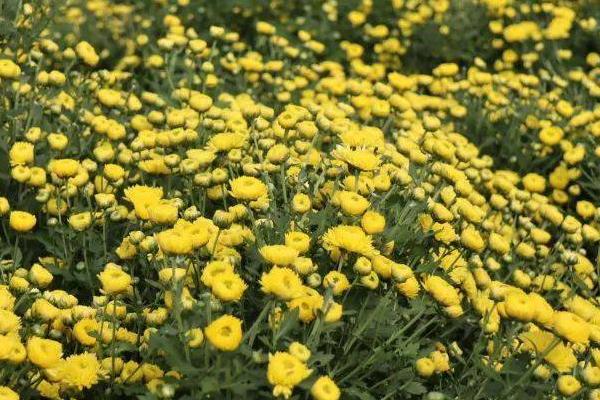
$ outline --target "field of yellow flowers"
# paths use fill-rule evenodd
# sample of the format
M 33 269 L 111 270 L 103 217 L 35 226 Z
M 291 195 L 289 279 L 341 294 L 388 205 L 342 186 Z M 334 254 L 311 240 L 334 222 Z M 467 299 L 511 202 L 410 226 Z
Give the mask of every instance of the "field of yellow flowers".
M 0 11 L 0 399 L 242 399 L 343 400 L 600 399 L 600 2 L 594 0 L 23 0 L 3 0 Z

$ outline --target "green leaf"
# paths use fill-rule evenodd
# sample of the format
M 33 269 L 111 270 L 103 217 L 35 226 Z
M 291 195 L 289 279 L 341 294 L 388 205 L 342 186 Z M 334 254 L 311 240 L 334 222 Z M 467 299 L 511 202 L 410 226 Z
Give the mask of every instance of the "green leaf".
M 377 399 L 364 390 L 360 390 L 355 388 L 347 388 L 349 389 L 344 389 L 344 394 L 348 395 L 361 400 L 377 400 Z
M 418 395 L 423 394 L 427 392 L 427 390 L 424 385 L 419 382 L 413 381 L 407 384 L 403 387 L 403 391 L 414 395 Z

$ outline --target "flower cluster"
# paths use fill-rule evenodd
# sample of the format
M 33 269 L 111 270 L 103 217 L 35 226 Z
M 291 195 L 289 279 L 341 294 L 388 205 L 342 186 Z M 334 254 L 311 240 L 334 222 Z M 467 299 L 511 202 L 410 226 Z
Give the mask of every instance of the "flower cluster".
M 0 399 L 81 398 L 92 395 L 126 398 L 311 398 L 318 400 L 389 398 L 508 398 L 574 396 L 600 399 L 600 305 L 598 298 L 598 244 L 600 240 L 600 108 L 594 102 L 600 94 L 597 7 L 580 2 L 406 0 L 338 2 L 330 0 L 296 7 L 277 0 L 235 3 L 230 9 L 193 0 L 51 2 L 36 0 L 20 2 L 10 21 L 11 33 L 0 39 L 0 225 Z

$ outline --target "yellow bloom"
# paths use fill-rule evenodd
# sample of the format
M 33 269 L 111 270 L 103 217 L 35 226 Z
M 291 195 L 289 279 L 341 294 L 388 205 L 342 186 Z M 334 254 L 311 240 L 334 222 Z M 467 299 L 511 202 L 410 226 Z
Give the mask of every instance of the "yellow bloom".
M 149 174 L 154 175 L 167 175 L 171 173 L 171 169 L 166 165 L 165 158 L 161 156 L 156 156 L 158 157 L 145 160 L 138 162 L 138 167 L 143 171 Z
M 11 170 L 11 177 L 16 181 L 20 183 L 24 183 L 29 181 L 31 177 L 31 170 L 29 167 L 22 165 L 15 165 Z
M 10 205 L 6 197 L 0 197 L 0 216 L 5 215 L 10 209 Z
M 103 172 L 104 176 L 110 181 L 112 182 L 117 181 L 125 176 L 126 172 L 124 168 L 119 165 L 115 164 L 106 164 L 104 167 Z
M 11 311 L 5 310 L 0 310 L 0 334 L 5 334 L 18 332 L 18 330 L 20 327 L 20 318 Z
M 0 360 L 7 361 L 13 364 L 19 364 L 25 361 L 27 356 L 27 352 L 25 347 L 20 341 L 19 335 L 12 334 L 7 335 L 0 335 Z
M 445 244 L 449 244 L 456 240 L 457 236 L 455 231 L 452 225 L 448 223 L 442 223 L 434 222 L 431 228 L 434 233 L 435 239 L 440 242 Z
M 178 208 L 174 205 L 163 201 L 156 204 L 151 205 L 146 208 L 148 212 L 149 220 L 154 223 L 159 224 L 171 224 L 177 221 L 178 215 Z
M 161 250 L 162 251 L 167 254 L 180 255 L 190 254 L 193 250 L 193 243 L 190 236 L 175 229 L 170 229 L 156 234 L 156 240 Z
M 503 35 L 505 39 L 509 42 L 520 42 L 531 39 L 536 38 L 540 38 L 541 34 L 539 26 L 535 22 L 531 21 L 523 21 L 507 26 L 503 31 Z
M 440 373 L 450 370 L 449 357 L 447 353 L 437 350 L 430 353 L 429 358 L 433 361 L 435 368 L 436 372 Z
M 303 193 L 296 193 L 292 199 L 292 208 L 295 212 L 303 214 L 310 210 L 312 206 L 311 201 L 309 196 Z
M 426 378 L 431 376 L 435 371 L 435 366 L 433 362 L 430 358 L 426 357 L 423 357 L 418 359 L 415 364 L 415 368 L 419 376 L 424 377 Z
M 353 167 L 363 171 L 371 171 L 375 170 L 380 166 L 381 160 L 379 156 L 375 154 L 370 150 L 364 149 L 359 149 L 353 150 L 344 146 L 337 146 L 335 150 L 332 153 L 333 157 L 346 163 Z
M 437 302 L 445 306 L 451 306 L 460 304 L 460 299 L 458 291 L 444 279 L 438 276 L 433 275 L 428 277 L 424 281 L 423 286 L 427 292 L 431 294 Z
M 397 283 L 396 286 L 397 290 L 403 295 L 410 299 L 416 298 L 420 291 L 420 285 L 415 277 L 412 277 L 401 283 Z
M 272 264 L 279 265 L 292 265 L 297 258 L 299 254 L 298 250 L 292 247 L 284 245 L 267 245 L 269 246 L 264 246 L 259 249 L 259 252 L 264 259 L 268 262 Z
M 223 261 L 210 261 L 205 267 L 202 272 L 201 280 L 204 285 L 211 288 L 216 276 L 220 274 L 229 272 L 234 273 L 234 267 L 229 262 Z
M 213 294 L 219 299 L 223 301 L 239 301 L 247 287 L 246 283 L 244 281 L 240 276 L 233 272 L 228 271 L 213 276 L 211 289 Z
M 78 231 L 82 231 L 88 228 L 91 224 L 92 220 L 92 216 L 90 212 L 81 212 L 83 213 L 74 214 L 70 216 L 68 220 L 69 224 L 74 230 Z
M 354 216 L 362 215 L 370 205 L 369 201 L 364 197 L 358 193 L 346 191 L 342 191 L 337 193 L 337 197 L 339 200 L 342 211 L 346 214 Z
M 69 138 L 64 134 L 60 133 L 50 133 L 46 138 L 51 148 L 54 150 L 62 151 L 66 148 L 69 142 Z
M 127 291 L 132 283 L 132 279 L 130 275 L 123 271 L 121 266 L 113 263 L 108 263 L 98 277 L 102 285 L 102 291 L 106 294 L 113 295 L 123 293 Z
M 559 127 L 554 126 L 550 126 L 540 130 L 539 135 L 540 141 L 545 144 L 549 146 L 553 146 L 559 143 L 561 139 L 562 139 L 564 135 L 563 130 Z
M 361 221 L 361 226 L 366 233 L 370 235 L 380 233 L 384 231 L 386 222 L 385 217 L 381 214 L 377 212 L 373 211 L 368 211 L 363 214 Z
M 196 249 L 201 247 L 208 243 L 210 238 L 210 235 L 217 230 L 216 226 L 210 220 L 203 218 L 199 218 L 191 223 L 182 219 L 178 220 L 174 227 L 174 229 L 180 232 L 190 240 L 193 248 Z
M 530 321 L 534 318 L 536 311 L 534 307 L 535 303 L 532 302 L 526 294 L 516 291 L 514 292 L 510 292 L 506 297 L 504 303 L 504 311 L 508 317 L 526 322 Z
M 215 159 L 216 155 L 213 151 L 202 149 L 188 149 L 186 152 L 187 157 L 198 162 L 199 167 L 205 167 L 211 164 Z
M 525 189 L 531 192 L 539 193 L 543 193 L 546 187 L 546 181 L 544 177 L 538 174 L 533 173 L 529 173 L 523 177 L 523 185 Z
M 134 383 L 138 382 L 142 380 L 144 376 L 143 371 L 141 367 L 136 361 L 131 360 L 124 363 L 124 364 L 121 370 L 120 377 L 119 377 L 122 382 Z
M 324 248 L 330 251 L 337 249 L 360 254 L 367 257 L 371 257 L 377 253 L 374 247 L 373 247 L 371 238 L 359 227 L 344 225 L 339 225 L 328 230 L 322 237 Z
M 125 198 L 133 204 L 135 209 L 136 215 L 140 218 L 145 220 L 149 219 L 149 208 L 159 203 L 163 196 L 163 192 L 162 188 L 143 186 L 136 185 L 136 186 L 129 187 L 124 190 Z
M 41 187 L 45 185 L 47 181 L 46 174 L 45 170 L 39 167 L 34 167 L 30 168 L 30 176 L 26 184 L 37 187 Z
M 485 243 L 478 230 L 472 226 L 470 224 L 467 228 L 462 231 L 460 238 L 463 245 L 469 249 L 474 251 L 478 253 L 482 252 L 485 248 Z
M 170 285 L 173 283 L 178 282 L 185 278 L 187 273 L 186 269 L 177 267 L 166 267 L 161 269 L 158 274 L 160 282 L 164 285 Z
M 269 149 L 266 155 L 266 159 L 271 162 L 275 164 L 279 164 L 285 161 L 289 156 L 289 148 L 281 143 L 274 146 Z
M 194 328 L 186 332 L 186 337 L 188 341 L 188 345 L 192 348 L 197 348 L 201 346 L 204 341 L 204 335 L 201 329 L 199 328 Z
M 28 142 L 15 142 L 12 146 L 9 153 L 10 161 L 11 166 L 19 165 L 25 165 L 32 164 L 34 160 L 34 145 Z
M 85 318 L 78 321 L 73 327 L 73 335 L 78 342 L 86 346 L 92 346 L 96 344 L 96 338 L 90 334 L 99 331 L 100 324 L 94 319 L 90 318 Z
M 312 372 L 312 370 L 308 368 L 306 364 L 287 352 L 277 352 L 274 354 L 269 355 L 269 362 L 267 370 L 267 378 L 270 384 L 276 388 L 281 387 L 288 390 L 290 395 L 294 387 L 296 386 L 309 376 Z
M 207 110 L 211 107 L 213 103 L 212 99 L 208 96 L 204 94 L 200 93 L 195 93 L 190 96 L 189 101 L 190 108 L 191 106 L 195 111 L 203 112 Z M 193 40 L 189 43 L 192 44 Z
M 30 308 L 32 315 L 33 315 L 45 321 L 53 320 L 59 315 L 60 311 L 58 308 L 53 305 L 47 300 L 43 298 L 37 298 L 34 302 Z
M 39 264 L 35 262 L 32 266 L 29 271 L 29 279 L 31 282 L 39 287 L 44 288 L 48 286 L 53 280 L 53 275 L 45 268 Z
M 302 232 L 295 231 L 285 233 L 285 245 L 292 248 L 296 249 L 300 254 L 302 254 L 308 251 L 310 247 L 310 236 Z
M 205 334 L 207 339 L 213 346 L 222 351 L 234 351 L 239 347 L 243 335 L 241 325 L 242 327 L 242 320 L 231 315 L 223 315 L 208 325 L 205 329 Z
M 582 370 L 582 376 L 587 385 L 593 386 L 597 386 L 600 382 L 600 368 L 596 366 L 591 366 L 593 365 L 589 364 Z
M 288 349 L 289 353 L 303 362 L 307 362 L 311 355 L 311 354 L 310 350 L 306 346 L 299 342 L 294 342 L 292 343 L 291 343 Z
M 85 352 L 80 354 L 72 355 L 60 362 L 58 366 L 60 381 L 62 384 L 68 388 L 79 390 L 88 389 L 99 382 L 100 363 L 94 353 Z
M 554 314 L 553 328 L 555 333 L 560 336 L 573 343 L 582 343 L 584 344 L 588 342 L 590 334 L 590 328 L 585 320 L 573 313 L 564 311 L 561 311 Z
M 128 237 L 125 237 L 121 243 L 116 249 L 115 252 L 121 260 L 128 260 L 132 258 L 137 254 L 137 250 L 136 246 L 131 243 Z
M 336 384 L 330 377 L 326 376 L 320 376 L 315 382 L 312 386 L 310 391 L 313 399 L 318 400 L 338 400 L 341 396 L 341 392 Z
M 19 77 L 21 73 L 21 68 L 16 64 L 12 61 L 7 59 L 0 59 L 0 78 L 11 79 L 15 79 Z
M 9 224 L 11 228 L 18 232 L 27 232 L 33 229 L 36 224 L 37 220 L 35 216 L 27 212 L 21 211 L 11 211 L 9 219 Z
M 572 396 L 579 392 L 581 388 L 581 384 L 578 379 L 571 375 L 561 375 L 557 381 L 557 387 L 560 393 L 568 397 Z
M 322 308 L 324 299 L 321 295 L 315 292 L 309 292 L 308 294 L 304 294 L 294 298 L 287 303 L 289 309 L 297 309 L 299 314 L 299 319 L 304 322 L 308 323 L 312 321 L 316 318 L 318 311 Z
M 328 304 L 321 307 L 323 312 L 325 313 L 324 317 L 324 321 L 328 323 L 338 322 L 343 316 L 343 308 L 342 304 L 330 300 Z
M 41 368 L 50 368 L 56 366 L 61 359 L 62 353 L 62 344 L 54 340 L 40 338 L 35 335 L 28 340 L 26 348 L 27 348 L 27 354 L 28 358 L 32 363 Z
M 502 236 L 497 233 L 491 232 L 489 238 L 489 246 L 491 250 L 493 250 L 502 255 L 507 254 L 510 249 L 510 245 L 508 241 Z
M 231 195 L 238 200 L 247 201 L 254 201 L 268 194 L 267 186 L 260 180 L 256 178 L 247 176 L 243 176 L 230 181 L 231 191 Z
M 99 57 L 96 52 L 94 48 L 86 41 L 82 41 L 77 44 L 75 48 L 78 57 L 79 57 L 87 64 L 92 67 L 97 65 L 99 61 Z
M 19 400 L 20 398 L 19 394 L 10 388 L 6 386 L 0 386 L 0 399 L 5 400 Z M 0 66 L 0 77 L 1 75 L 1 64 Z
M 591 217 L 595 215 L 596 211 L 596 208 L 593 203 L 583 200 L 582 201 L 578 201 L 576 205 L 576 210 L 579 216 L 580 216 L 585 219 L 591 218 Z
M 263 273 L 260 282 L 262 291 L 268 294 L 272 294 L 283 300 L 290 300 L 302 295 L 303 284 L 297 273 L 290 269 L 283 267 L 273 266 L 269 272 Z
M 323 279 L 323 286 L 327 288 L 331 288 L 334 295 L 340 295 L 350 288 L 350 283 L 347 277 L 343 273 L 336 271 L 329 271 Z
M 561 225 L 561 228 L 566 232 L 571 234 L 577 232 L 581 227 L 581 223 L 575 218 L 569 215 L 565 217 Z
M 80 167 L 79 161 L 72 159 L 53 159 L 48 165 L 48 170 L 56 175 L 61 178 L 65 178 L 72 177 L 76 175 Z
M 263 21 L 258 21 L 256 24 L 256 31 L 259 33 L 267 35 L 271 35 L 275 33 L 276 32 L 276 28 L 272 25 L 267 22 Z
M 100 89 L 97 93 L 98 101 L 107 107 L 121 107 L 125 105 L 125 101 L 122 97 L 120 92 L 116 90 L 103 88 L 105 89 Z
M 363 13 L 359 11 L 354 10 L 349 13 L 347 17 L 350 22 L 353 26 L 358 26 L 363 24 L 366 20 L 366 15 Z
M 228 133 L 221 133 L 213 135 L 210 139 L 208 143 L 208 148 L 217 152 L 222 151 L 229 151 L 238 148 L 242 148 L 245 144 L 247 140 L 247 135 L 243 133 L 237 132 L 232 132 Z

